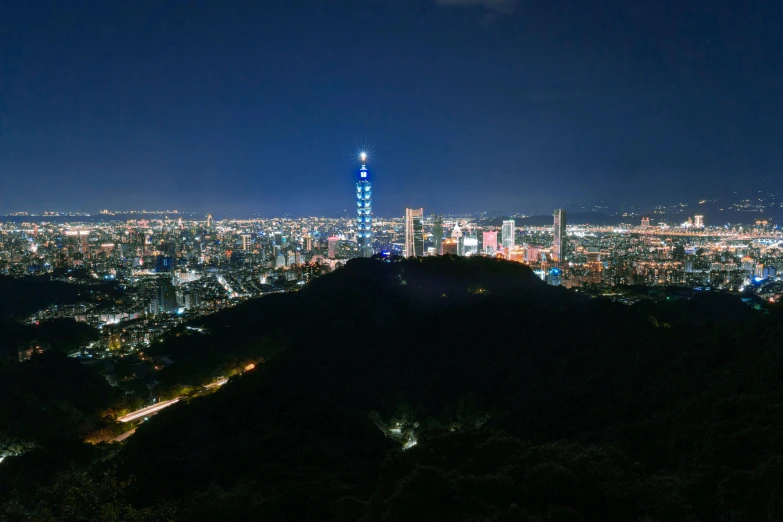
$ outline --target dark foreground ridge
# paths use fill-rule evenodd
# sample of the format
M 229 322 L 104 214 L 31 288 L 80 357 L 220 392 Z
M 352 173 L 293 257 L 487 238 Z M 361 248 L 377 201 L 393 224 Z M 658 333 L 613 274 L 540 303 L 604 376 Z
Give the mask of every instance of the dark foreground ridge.
M 495 521 L 770 521 L 783 519 L 783 402 L 780 310 L 760 313 L 726 296 L 702 296 L 698 300 L 631 307 L 544 285 L 525 266 L 492 259 L 441 258 L 386 262 L 358 259 L 297 293 L 267 297 L 209 317 L 203 324 L 208 333 L 163 345 L 176 362 L 163 376 L 171 384 L 204 377 L 229 358 L 266 360 L 212 395 L 178 403 L 142 425 L 123 445 L 65 446 L 61 440 L 57 468 L 34 472 L 53 450 L 45 446 L 0 464 L 0 519 L 44 520 Z

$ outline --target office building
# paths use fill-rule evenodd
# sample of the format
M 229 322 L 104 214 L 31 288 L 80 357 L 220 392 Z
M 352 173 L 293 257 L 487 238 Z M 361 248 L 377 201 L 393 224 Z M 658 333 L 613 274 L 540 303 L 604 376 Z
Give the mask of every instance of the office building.
M 444 237 L 443 223 L 443 219 L 441 215 L 437 215 L 433 220 L 432 233 L 432 238 L 434 250 L 436 255 L 442 255 L 442 245 Z
M 451 239 L 455 241 L 456 245 L 456 250 L 454 255 L 463 255 L 463 244 L 464 246 L 463 237 L 463 233 L 459 226 L 459 223 L 457 222 L 452 230 L 451 235 Z M 446 254 L 445 248 L 443 253 Z
M 424 242 L 423 219 L 423 208 L 416 209 L 406 208 L 405 221 L 405 257 L 420 257 L 424 255 Z
M 554 262 L 559 263 L 565 262 L 566 221 L 566 211 L 563 209 L 556 209 L 554 212 L 554 230 L 553 235 L 552 258 Z
M 541 258 L 542 254 L 542 248 L 539 246 L 526 246 L 525 251 L 524 258 L 525 262 L 530 263 L 530 264 L 539 262 Z
M 562 283 L 562 272 L 560 268 L 554 267 L 548 273 L 547 281 L 549 285 L 556 286 L 560 286 Z
M 200 304 L 200 298 L 199 293 L 195 290 L 190 290 L 184 291 L 184 295 L 183 304 L 185 309 L 189 310 L 197 308 Z
M 159 273 L 166 272 L 172 272 L 174 265 L 174 261 L 173 257 L 160 255 L 156 257 L 155 266 L 155 272 Z
M 339 238 L 335 236 L 328 237 L 328 258 L 333 259 L 338 258 L 339 250 Z M 361 246 L 361 241 L 360 244 Z
M 458 255 L 458 243 L 457 239 L 452 238 L 448 238 L 443 241 L 442 246 L 442 255 Z
M 473 255 L 478 253 L 478 239 L 476 231 L 469 231 L 463 236 L 463 240 L 462 255 L 468 256 Z
M 356 186 L 357 216 L 357 243 L 360 257 L 370 257 L 372 254 L 372 244 L 373 240 L 372 227 L 372 186 L 366 164 L 367 154 L 362 152 L 360 156 L 362 164 Z
M 508 254 L 515 245 L 515 220 L 504 220 L 502 224 L 501 237 L 504 253 Z
M 697 215 L 695 216 L 694 217 L 694 227 L 699 228 L 703 228 L 704 226 L 703 215 Z
M 497 250 L 497 231 L 484 231 L 482 239 L 483 239 L 483 252 L 488 255 L 494 255 Z

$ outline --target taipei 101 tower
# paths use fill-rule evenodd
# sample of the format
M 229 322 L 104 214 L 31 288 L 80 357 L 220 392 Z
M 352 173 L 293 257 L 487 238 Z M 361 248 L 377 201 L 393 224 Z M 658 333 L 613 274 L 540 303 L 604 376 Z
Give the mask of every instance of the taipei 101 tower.
M 372 186 L 366 166 L 367 154 L 363 151 L 360 155 L 362 165 L 356 185 L 357 219 L 357 239 L 359 255 L 363 257 L 371 257 L 373 253 L 372 250 Z

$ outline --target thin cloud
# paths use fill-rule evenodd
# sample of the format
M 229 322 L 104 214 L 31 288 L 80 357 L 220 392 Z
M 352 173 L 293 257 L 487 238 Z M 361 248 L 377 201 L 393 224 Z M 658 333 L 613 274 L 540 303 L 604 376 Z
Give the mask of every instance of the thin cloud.
M 434 0 L 438 5 L 447 6 L 480 6 L 497 13 L 509 14 L 513 12 L 519 0 Z

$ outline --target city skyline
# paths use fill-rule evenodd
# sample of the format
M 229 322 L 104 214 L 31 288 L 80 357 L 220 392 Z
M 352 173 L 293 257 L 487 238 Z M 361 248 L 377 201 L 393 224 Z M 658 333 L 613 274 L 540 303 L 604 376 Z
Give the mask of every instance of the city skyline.
M 783 79 L 783 47 L 773 22 L 783 7 L 749 2 L 720 6 L 703 0 L 666 8 L 651 1 L 631 3 L 607 0 L 589 6 L 582 2 L 449 2 L 429 0 L 312 2 L 183 6 L 170 4 L 155 7 L 87 2 L 44 2 L 34 9 L 16 3 L 0 23 L 11 44 L 0 50 L 0 73 L 6 79 L 0 116 L 0 174 L 4 195 L 0 211 L 9 212 L 24 208 L 85 208 L 97 202 L 108 208 L 179 207 L 231 215 L 325 214 L 352 204 L 345 196 L 357 152 L 368 147 L 375 167 L 384 173 L 377 180 L 376 212 L 380 215 L 413 206 L 448 212 L 487 210 L 543 214 L 587 200 L 651 206 L 675 193 L 678 198 L 725 198 L 738 190 L 762 190 L 778 178 L 781 157 L 777 87 Z

